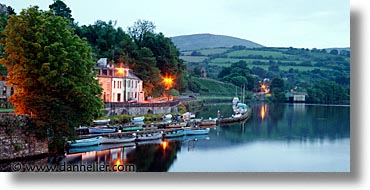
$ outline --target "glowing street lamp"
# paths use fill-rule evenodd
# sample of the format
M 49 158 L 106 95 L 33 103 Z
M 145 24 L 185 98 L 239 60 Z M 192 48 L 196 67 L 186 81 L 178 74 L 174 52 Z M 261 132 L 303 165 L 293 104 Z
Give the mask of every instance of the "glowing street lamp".
M 174 84 L 174 80 L 173 82 L 174 79 L 170 76 L 165 76 L 167 77 L 162 77 L 163 81 L 161 82 L 163 82 L 165 86 L 165 90 L 169 90 Z

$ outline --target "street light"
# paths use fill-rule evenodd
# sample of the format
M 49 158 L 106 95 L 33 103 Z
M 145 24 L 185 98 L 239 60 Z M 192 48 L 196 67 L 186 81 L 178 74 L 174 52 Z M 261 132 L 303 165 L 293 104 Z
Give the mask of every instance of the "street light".
M 162 83 L 164 83 L 165 87 L 165 91 L 169 91 L 170 88 L 174 85 L 174 81 L 173 81 L 174 79 L 170 76 L 169 76 L 162 77 L 163 81 L 162 79 Z M 169 96 L 168 94 L 168 101 L 170 97 Z

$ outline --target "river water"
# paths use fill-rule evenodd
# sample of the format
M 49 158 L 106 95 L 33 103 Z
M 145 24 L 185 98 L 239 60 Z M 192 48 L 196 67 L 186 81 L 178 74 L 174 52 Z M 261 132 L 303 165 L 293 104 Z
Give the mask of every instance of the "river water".
M 57 162 L 61 164 L 76 164 L 80 165 L 98 163 L 103 163 L 108 165 L 117 164 L 135 165 L 135 171 L 142 172 L 350 172 L 350 106 L 311 105 L 303 104 L 265 104 L 261 103 L 253 106 L 252 118 L 245 122 L 213 127 L 208 135 L 194 136 L 187 136 L 179 138 L 118 145 L 113 145 L 109 147 L 88 148 L 81 153 L 70 153 Z M 197 118 L 202 118 L 216 117 L 219 110 L 222 116 L 227 117 L 232 114 L 231 103 L 229 104 L 220 104 L 206 105 L 198 110 L 194 110 Z M 52 157 L 39 163 L 47 162 L 50 164 Z
M 246 122 L 214 127 L 207 136 L 192 136 L 163 141 L 158 140 L 132 146 L 114 148 L 102 151 L 95 151 L 79 154 L 71 154 L 75 157 L 73 162 L 114 162 L 134 164 L 139 172 L 229 172 L 350 172 L 350 106 L 342 106 L 313 105 L 299 104 L 258 104 L 253 106 L 253 116 Z M 205 105 L 202 109 L 196 111 L 196 116 L 205 118 L 218 116 L 216 111 L 220 110 L 221 114 L 226 117 L 232 114 L 232 110 L 230 104 Z

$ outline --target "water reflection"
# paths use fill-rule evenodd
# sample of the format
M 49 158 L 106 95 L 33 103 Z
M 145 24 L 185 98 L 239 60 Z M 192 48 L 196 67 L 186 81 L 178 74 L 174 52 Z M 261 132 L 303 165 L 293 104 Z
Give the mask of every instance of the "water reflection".
M 253 106 L 253 113 L 250 121 L 214 127 L 208 135 L 188 136 L 161 140 L 142 142 L 130 147 L 119 147 L 106 150 L 89 152 L 77 154 L 71 154 L 67 156 L 67 162 L 102 162 L 114 164 L 121 163 L 135 164 L 138 171 L 162 172 L 167 171 L 345 171 L 349 170 L 349 159 L 350 155 L 349 146 L 350 129 L 349 120 L 349 107 L 342 107 L 296 104 L 258 104 Z M 217 114 L 217 110 L 222 110 L 222 113 L 232 113 L 231 106 L 210 105 L 205 108 L 205 112 L 199 111 L 200 117 L 212 117 Z M 224 167 L 218 163 L 228 163 Z M 274 160 L 268 159 L 273 157 Z
M 268 106 L 266 104 L 262 104 L 261 107 L 260 116 L 261 114 L 261 119 L 263 120 L 265 116 L 265 114 L 267 110 L 266 107 Z

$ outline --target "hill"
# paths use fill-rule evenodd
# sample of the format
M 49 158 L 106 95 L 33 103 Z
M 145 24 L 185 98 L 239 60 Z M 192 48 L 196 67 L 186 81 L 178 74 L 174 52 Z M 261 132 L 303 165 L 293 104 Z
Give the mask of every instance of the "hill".
M 190 90 L 197 93 L 200 93 L 201 96 L 224 97 L 231 97 L 235 96 L 235 92 L 241 92 L 241 89 L 230 83 L 227 83 L 211 79 L 195 77 L 194 76 L 190 78 L 189 77 Z
M 171 38 L 173 42 L 180 50 L 180 51 L 191 50 L 196 50 L 214 48 L 225 47 L 240 46 L 244 46 L 248 48 L 256 48 L 263 47 L 263 46 L 254 42 L 247 40 L 229 36 L 222 35 L 206 34 L 196 34 L 192 35 L 186 35 L 173 37 Z

